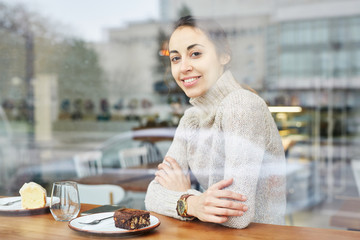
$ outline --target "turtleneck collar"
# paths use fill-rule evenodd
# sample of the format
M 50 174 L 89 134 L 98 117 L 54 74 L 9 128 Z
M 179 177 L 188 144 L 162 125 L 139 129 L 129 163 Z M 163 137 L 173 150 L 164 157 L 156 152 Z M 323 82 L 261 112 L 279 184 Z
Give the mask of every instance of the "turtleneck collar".
M 229 70 L 226 70 L 215 83 L 204 95 L 190 99 L 190 104 L 191 104 L 196 107 L 198 107 L 203 111 L 207 113 L 211 112 L 216 109 L 216 108 L 220 103 L 227 95 L 235 90 L 240 89 L 241 87 L 234 78 L 232 74 Z

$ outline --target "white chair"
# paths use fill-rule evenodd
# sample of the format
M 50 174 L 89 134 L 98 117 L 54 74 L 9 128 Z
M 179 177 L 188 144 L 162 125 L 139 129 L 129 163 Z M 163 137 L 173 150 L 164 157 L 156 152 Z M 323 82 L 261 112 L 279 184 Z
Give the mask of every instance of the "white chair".
M 82 177 L 100 174 L 102 173 L 102 162 L 101 164 L 102 152 L 100 151 L 88 151 L 90 152 L 79 153 L 81 154 L 76 154 L 73 159 L 74 159 L 75 167 L 77 175 L 77 177 L 81 178 Z
M 135 166 L 143 165 L 148 163 L 148 161 L 147 157 L 148 151 L 146 146 L 142 146 L 144 147 L 139 147 L 124 149 L 119 151 L 119 158 L 120 164 L 122 168 L 127 168 Z
M 78 189 L 81 203 L 104 205 L 111 204 L 109 205 L 118 204 L 124 199 L 125 193 L 125 192 L 123 188 L 117 185 L 106 184 L 96 185 L 78 184 Z
M 157 146 L 157 145 L 151 142 L 146 141 L 142 141 L 144 142 L 141 142 L 140 146 L 142 146 L 146 147 L 148 152 L 147 157 L 147 163 L 153 163 L 162 162 L 163 158 L 163 157 L 160 150 Z
M 360 159 L 352 159 L 351 161 L 351 165 L 352 169 L 356 184 L 358 191 L 359 196 L 360 194 Z

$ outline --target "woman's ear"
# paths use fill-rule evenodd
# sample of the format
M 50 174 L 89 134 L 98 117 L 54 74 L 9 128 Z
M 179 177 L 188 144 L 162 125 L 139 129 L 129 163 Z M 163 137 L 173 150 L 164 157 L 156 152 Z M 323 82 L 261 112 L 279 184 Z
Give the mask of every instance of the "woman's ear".
M 227 65 L 230 61 L 231 58 L 229 54 L 222 54 L 221 58 L 220 59 L 220 63 L 223 65 Z

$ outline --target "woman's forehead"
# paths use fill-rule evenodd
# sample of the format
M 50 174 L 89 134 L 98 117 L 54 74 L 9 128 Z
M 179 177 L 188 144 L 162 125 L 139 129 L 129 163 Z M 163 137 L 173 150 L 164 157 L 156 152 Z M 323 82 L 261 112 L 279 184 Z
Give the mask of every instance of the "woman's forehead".
M 169 50 L 172 50 L 172 48 L 181 47 L 186 47 L 193 44 L 197 44 L 206 45 L 209 43 L 211 44 L 210 40 L 208 38 L 204 32 L 198 28 L 194 27 L 187 26 L 183 26 L 176 29 L 173 33 L 170 38 L 169 45 Z

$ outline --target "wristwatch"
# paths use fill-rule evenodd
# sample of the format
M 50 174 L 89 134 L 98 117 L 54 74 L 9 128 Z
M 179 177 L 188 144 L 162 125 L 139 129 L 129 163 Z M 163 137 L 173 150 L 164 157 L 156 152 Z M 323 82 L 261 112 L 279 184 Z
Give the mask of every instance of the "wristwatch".
M 190 194 L 185 194 L 180 197 L 181 198 L 177 201 L 177 205 L 176 209 L 179 216 L 193 219 L 194 217 L 188 215 L 187 210 L 188 210 L 187 199 L 189 197 L 194 195 Z

